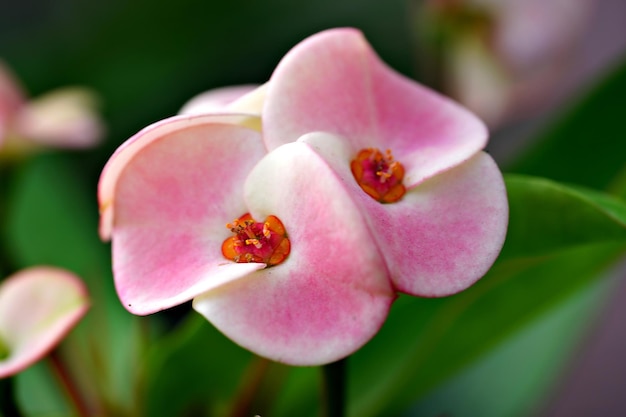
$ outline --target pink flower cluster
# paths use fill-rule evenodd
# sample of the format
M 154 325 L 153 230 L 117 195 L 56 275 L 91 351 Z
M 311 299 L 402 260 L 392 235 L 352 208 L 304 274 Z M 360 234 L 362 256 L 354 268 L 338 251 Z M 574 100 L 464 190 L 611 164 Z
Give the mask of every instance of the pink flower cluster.
M 292 365 L 319 365 L 337 360 L 359 349 L 379 330 L 399 292 L 424 297 L 446 296 L 466 289 L 487 272 L 501 249 L 506 231 L 509 207 L 500 170 L 483 149 L 489 136 L 483 123 L 460 105 L 393 71 L 381 61 L 359 31 L 351 29 L 333 29 L 316 34 L 294 47 L 281 61 L 267 84 L 257 88 L 226 89 L 199 96 L 181 114 L 146 127 L 122 145 L 104 167 L 99 186 L 102 238 L 112 240 L 114 278 L 120 300 L 131 313 L 146 315 L 192 300 L 194 308 L 236 343 L 262 356 Z

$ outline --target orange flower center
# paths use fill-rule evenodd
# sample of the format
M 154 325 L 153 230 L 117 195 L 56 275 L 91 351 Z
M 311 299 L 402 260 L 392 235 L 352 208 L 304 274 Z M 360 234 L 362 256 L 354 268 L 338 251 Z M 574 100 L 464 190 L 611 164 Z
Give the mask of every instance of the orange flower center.
M 370 196 L 374 199 L 382 203 L 392 203 L 398 201 L 405 194 L 406 190 L 402 182 L 404 175 L 404 168 L 399 162 L 394 160 L 389 148 L 384 155 L 378 148 L 368 148 L 360 151 L 351 163 L 351 170 L 355 179 L 361 188 Z
M 248 213 L 226 225 L 234 235 L 226 239 L 222 245 L 222 252 L 225 258 L 238 263 L 247 263 L 251 262 L 260 263 L 265 263 L 268 267 L 279 264 L 285 260 L 290 252 L 290 243 L 285 229 L 281 221 L 275 215 L 268 216 L 265 222 L 257 222 Z

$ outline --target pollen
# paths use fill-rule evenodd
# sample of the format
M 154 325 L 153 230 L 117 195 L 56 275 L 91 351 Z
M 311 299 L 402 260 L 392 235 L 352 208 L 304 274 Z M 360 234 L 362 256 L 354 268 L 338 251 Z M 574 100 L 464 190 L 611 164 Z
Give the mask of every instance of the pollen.
M 404 168 L 400 162 L 394 160 L 391 150 L 387 149 L 384 154 L 378 148 L 367 148 L 361 150 L 351 162 L 351 170 L 356 181 L 364 192 L 377 201 L 384 203 L 392 203 L 400 200 L 406 191 L 403 184 Z
M 222 245 L 222 253 L 225 258 L 238 263 L 265 263 L 269 267 L 282 263 L 290 253 L 290 242 L 287 236 L 286 229 L 280 220 L 275 216 L 271 215 L 263 222 L 258 222 L 253 219 L 250 214 L 246 214 L 225 226 L 234 234 L 225 240 Z

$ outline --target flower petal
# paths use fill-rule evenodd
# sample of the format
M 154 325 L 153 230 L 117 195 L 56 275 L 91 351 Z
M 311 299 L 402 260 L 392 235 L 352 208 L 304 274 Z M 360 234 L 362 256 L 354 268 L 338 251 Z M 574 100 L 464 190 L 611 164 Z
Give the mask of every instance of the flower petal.
M 487 140 L 487 130 L 483 123 L 471 113 L 447 98 L 395 72 L 380 60 L 359 31 L 352 29 L 334 29 L 314 35 L 293 48 L 281 61 L 270 80 L 263 117 L 264 135 L 269 149 L 297 140 L 303 134 L 319 131 L 340 135 L 348 140 L 355 154 L 361 149 L 371 147 L 391 149 L 406 168 L 405 184 L 409 187 L 465 161 L 484 147 Z
M 383 254 L 392 279 L 398 291 L 421 296 L 444 296 L 458 292 L 468 287 L 485 274 L 494 262 L 504 242 L 508 220 L 508 203 L 502 175 L 492 158 L 484 152 L 480 152 L 468 161 L 409 190 L 398 202 L 390 204 L 380 204 L 363 192 L 353 179 L 349 166 L 349 150 L 342 138 L 319 133 L 303 136 L 300 141 L 309 144 L 321 155 L 344 182 L 345 192 L 350 194 L 365 215 L 368 225 Z
M 183 106 L 179 112 L 180 115 L 189 115 L 213 113 L 224 110 L 230 105 L 252 92 L 258 89 L 258 85 L 237 85 L 209 90 L 196 96 L 191 99 Z M 260 115 L 261 111 L 260 106 L 254 106 L 254 112 L 251 108 L 251 113 Z M 243 112 L 247 112 L 243 109 L 238 109 Z
M 376 333 L 384 321 L 395 294 L 389 282 L 384 264 L 356 206 L 345 193 L 340 181 L 323 161 L 306 144 L 292 143 L 278 148 L 266 156 L 253 170 L 246 183 L 246 200 L 254 217 L 260 220 L 273 213 L 285 224 L 291 244 L 291 252 L 285 262 L 253 274 L 243 279 L 202 295 L 194 300 L 194 308 L 237 343 L 262 356 L 293 365 L 317 365 L 332 362 L 348 355 L 362 346 Z
M 384 246 L 388 265 L 392 265 L 392 276 L 398 290 L 410 294 L 424 296 L 444 296 L 464 290 L 485 275 L 496 259 L 503 245 L 506 234 L 508 221 L 508 204 L 506 191 L 502 176 L 496 164 L 488 154 L 481 152 L 464 163 L 423 183 L 409 191 L 399 203 L 382 207 L 366 200 L 370 205 L 372 218 L 377 218 L 377 222 L 388 225 L 380 234 L 380 244 Z M 407 259 L 419 259 L 409 263 Z
M 215 117 L 175 117 L 144 130 L 120 151 L 105 176 L 113 176 L 107 183 L 101 185 L 101 192 L 112 201 L 115 214 L 113 220 L 113 265 L 116 287 L 121 301 L 128 310 L 136 314 L 148 314 L 186 302 L 200 293 L 264 267 L 264 264 L 232 264 L 224 258 L 221 251 L 222 242 L 232 233 L 224 225 L 247 212 L 242 193 L 244 180 L 249 172 L 266 152 L 258 132 L 241 126 L 215 123 Z
M 0 337 L 9 350 L 9 355 L 0 361 L 0 378 L 6 377 L 21 371 L 41 358 L 61 340 L 86 312 L 89 305 L 85 286 L 79 278 L 66 271 L 49 267 L 33 267 L 19 272 L 7 278 L 0 286 Z
M 101 239 L 107 242 L 111 237 L 111 229 L 114 216 L 113 207 L 114 197 L 120 174 L 128 162 L 139 152 L 154 141 L 186 128 L 214 123 L 219 124 L 231 124 L 251 127 L 259 125 L 257 118 L 249 115 L 230 114 L 230 115 L 180 116 L 166 119 L 148 126 L 121 145 L 113 154 L 103 169 L 98 186 L 98 198 L 100 214 L 100 222 L 99 231 Z

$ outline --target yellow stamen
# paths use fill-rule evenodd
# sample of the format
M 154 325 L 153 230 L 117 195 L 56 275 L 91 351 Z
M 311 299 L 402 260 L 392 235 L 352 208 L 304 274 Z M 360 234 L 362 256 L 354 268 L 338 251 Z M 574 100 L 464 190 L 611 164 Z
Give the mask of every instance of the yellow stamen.
M 262 246 L 261 242 L 256 238 L 251 238 L 245 240 L 246 245 L 253 245 L 258 249 L 260 249 Z

